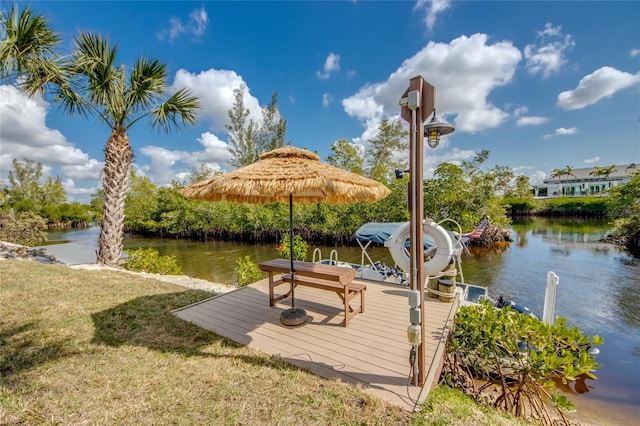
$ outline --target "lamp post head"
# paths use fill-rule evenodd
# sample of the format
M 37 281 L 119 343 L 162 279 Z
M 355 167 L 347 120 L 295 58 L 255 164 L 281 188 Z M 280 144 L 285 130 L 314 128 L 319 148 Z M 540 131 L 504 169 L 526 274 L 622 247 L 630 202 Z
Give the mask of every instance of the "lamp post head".
M 447 122 L 440 121 L 437 117 L 434 110 L 433 116 L 430 122 L 424 125 L 424 136 L 426 137 L 428 145 L 432 148 L 436 148 L 439 144 L 440 136 L 447 135 L 455 131 L 455 128 Z

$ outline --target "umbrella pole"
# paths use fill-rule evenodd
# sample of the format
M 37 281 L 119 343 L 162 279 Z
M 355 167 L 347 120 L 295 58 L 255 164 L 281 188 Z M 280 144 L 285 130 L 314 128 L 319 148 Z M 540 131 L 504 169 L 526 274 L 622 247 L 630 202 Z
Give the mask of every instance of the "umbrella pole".
M 296 326 L 304 324 L 307 319 L 307 313 L 302 309 L 297 309 L 295 306 L 295 299 L 294 295 L 295 283 L 294 254 L 294 241 L 293 218 L 293 196 L 290 192 L 289 197 L 290 216 L 289 214 L 290 230 L 290 263 L 291 285 L 290 292 L 291 290 L 291 308 L 282 312 L 281 317 L 281 324 L 289 326 Z
M 291 310 L 295 310 L 295 298 L 294 294 L 295 284 L 294 253 L 294 234 L 293 219 L 293 215 L 292 211 L 293 207 L 292 193 L 290 193 L 289 198 L 289 205 L 290 209 L 289 220 L 290 228 L 289 232 L 290 246 L 290 271 L 292 279 L 291 282 Z

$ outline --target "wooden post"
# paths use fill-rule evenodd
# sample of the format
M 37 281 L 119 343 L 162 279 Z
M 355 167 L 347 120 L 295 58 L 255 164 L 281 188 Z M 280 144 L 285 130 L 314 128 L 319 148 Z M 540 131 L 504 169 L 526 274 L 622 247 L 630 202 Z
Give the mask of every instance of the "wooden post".
M 403 105 L 401 109 L 401 116 L 410 123 L 410 188 L 409 195 L 410 203 L 409 207 L 410 213 L 410 277 L 413 287 L 418 289 L 420 300 L 421 343 L 418 347 L 418 370 L 417 385 L 423 386 L 426 380 L 425 353 L 426 328 L 425 323 L 425 285 L 423 265 L 423 254 L 424 248 L 423 227 L 424 211 L 423 172 L 424 162 L 423 158 L 424 150 L 424 132 L 423 123 L 435 109 L 435 87 L 424 81 L 420 75 L 410 79 L 409 87 L 402 97 L 408 97 L 410 92 L 418 92 L 418 106 Z

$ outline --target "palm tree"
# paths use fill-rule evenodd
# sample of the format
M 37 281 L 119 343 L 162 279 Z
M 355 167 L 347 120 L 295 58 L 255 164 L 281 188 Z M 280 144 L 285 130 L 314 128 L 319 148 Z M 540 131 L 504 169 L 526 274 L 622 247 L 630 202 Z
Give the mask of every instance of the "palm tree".
M 109 266 L 116 266 L 122 254 L 124 230 L 124 203 L 128 188 L 133 151 L 128 138 L 128 129 L 142 119 L 150 118 L 152 126 L 166 132 L 172 128 L 195 123 L 197 119 L 196 111 L 200 108 L 198 98 L 183 88 L 168 96 L 167 67 L 156 59 L 138 58 L 129 73 L 124 65 L 116 65 L 117 46 L 110 46 L 106 38 L 91 33 L 78 35 L 75 39 L 75 48 L 65 68 L 68 73 L 68 84 L 60 85 L 55 101 L 59 102 L 64 110 L 71 114 L 77 113 L 82 116 L 96 116 L 111 129 L 111 133 L 106 143 L 103 176 L 104 204 L 97 263 Z
M 124 201 L 128 187 L 129 175 L 133 153 L 127 134 L 129 128 L 143 118 L 151 118 L 152 126 L 167 132 L 173 127 L 195 123 L 197 119 L 196 112 L 199 107 L 198 99 L 185 89 L 180 89 L 169 96 L 165 65 L 154 59 L 139 58 L 128 74 L 125 67 L 115 65 L 117 47 L 110 47 L 106 39 L 90 34 L 82 34 L 75 39 L 76 46 L 71 59 L 63 63 L 55 49 L 61 38 L 49 26 L 44 16 L 34 13 L 28 6 L 19 13 L 16 4 L 7 12 L 0 12 L 0 80 L 11 80 L 31 96 L 50 88 L 54 102 L 60 103 L 67 112 L 84 116 L 95 115 L 111 129 L 111 134 L 106 143 L 103 176 L 104 210 L 97 263 L 115 267 L 122 253 L 124 210 Z
M 37 93 L 42 93 L 49 83 L 60 84 L 63 80 L 63 75 L 59 64 L 60 58 L 55 50 L 60 41 L 59 35 L 50 28 L 44 16 L 36 13 L 28 7 L 23 8 L 19 13 L 16 3 L 7 11 L 0 11 L 0 81 L 8 80 L 15 83 L 31 96 Z
M 593 171 L 589 174 L 597 178 L 602 177 L 604 177 L 606 181 L 610 175 L 611 174 L 615 171 L 616 167 L 616 165 L 612 165 L 608 167 L 601 167 L 595 166 Z
M 590 176 L 598 177 L 603 175 L 604 173 L 603 174 L 604 167 L 594 166 L 594 170 L 589 173 Z
M 567 165 L 565 169 L 562 170 L 562 174 L 567 176 L 567 181 L 570 176 L 576 177 L 575 176 L 573 172 L 574 168 L 568 165 Z
M 608 179 L 610 175 L 616 171 L 616 166 L 615 164 L 608 167 L 603 167 L 601 171 L 601 174 L 607 179 Z
M 562 191 L 562 176 L 564 175 L 565 171 L 564 169 L 560 169 L 556 168 L 551 171 L 551 175 L 549 175 L 553 178 L 557 177 L 559 180 L 559 184 L 558 195 L 560 195 Z

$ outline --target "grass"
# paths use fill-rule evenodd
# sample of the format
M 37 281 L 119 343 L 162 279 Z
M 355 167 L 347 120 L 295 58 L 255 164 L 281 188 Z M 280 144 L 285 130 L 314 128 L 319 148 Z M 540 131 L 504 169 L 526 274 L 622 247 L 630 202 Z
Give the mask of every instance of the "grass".
M 518 424 L 499 421 L 456 392 L 442 388 L 433 393 L 422 413 L 413 416 L 370 395 L 357 387 L 318 377 L 279 358 L 260 353 L 181 320 L 168 313 L 173 309 L 210 297 L 211 293 L 191 290 L 158 281 L 113 271 L 88 271 L 34 262 L 0 261 L 0 424 L 41 425 L 157 425 L 162 424 L 197 425 L 287 425 L 291 424 L 320 425 L 417 425 Z M 450 392 L 464 401 L 449 404 Z
M 452 426 L 465 425 L 508 426 L 519 426 L 529 425 L 533 424 L 524 420 L 517 419 L 510 415 L 498 412 L 487 407 L 480 406 L 461 392 L 445 386 L 438 386 L 430 392 L 428 399 L 423 405 L 420 413 L 415 414 L 411 421 L 412 425 Z

